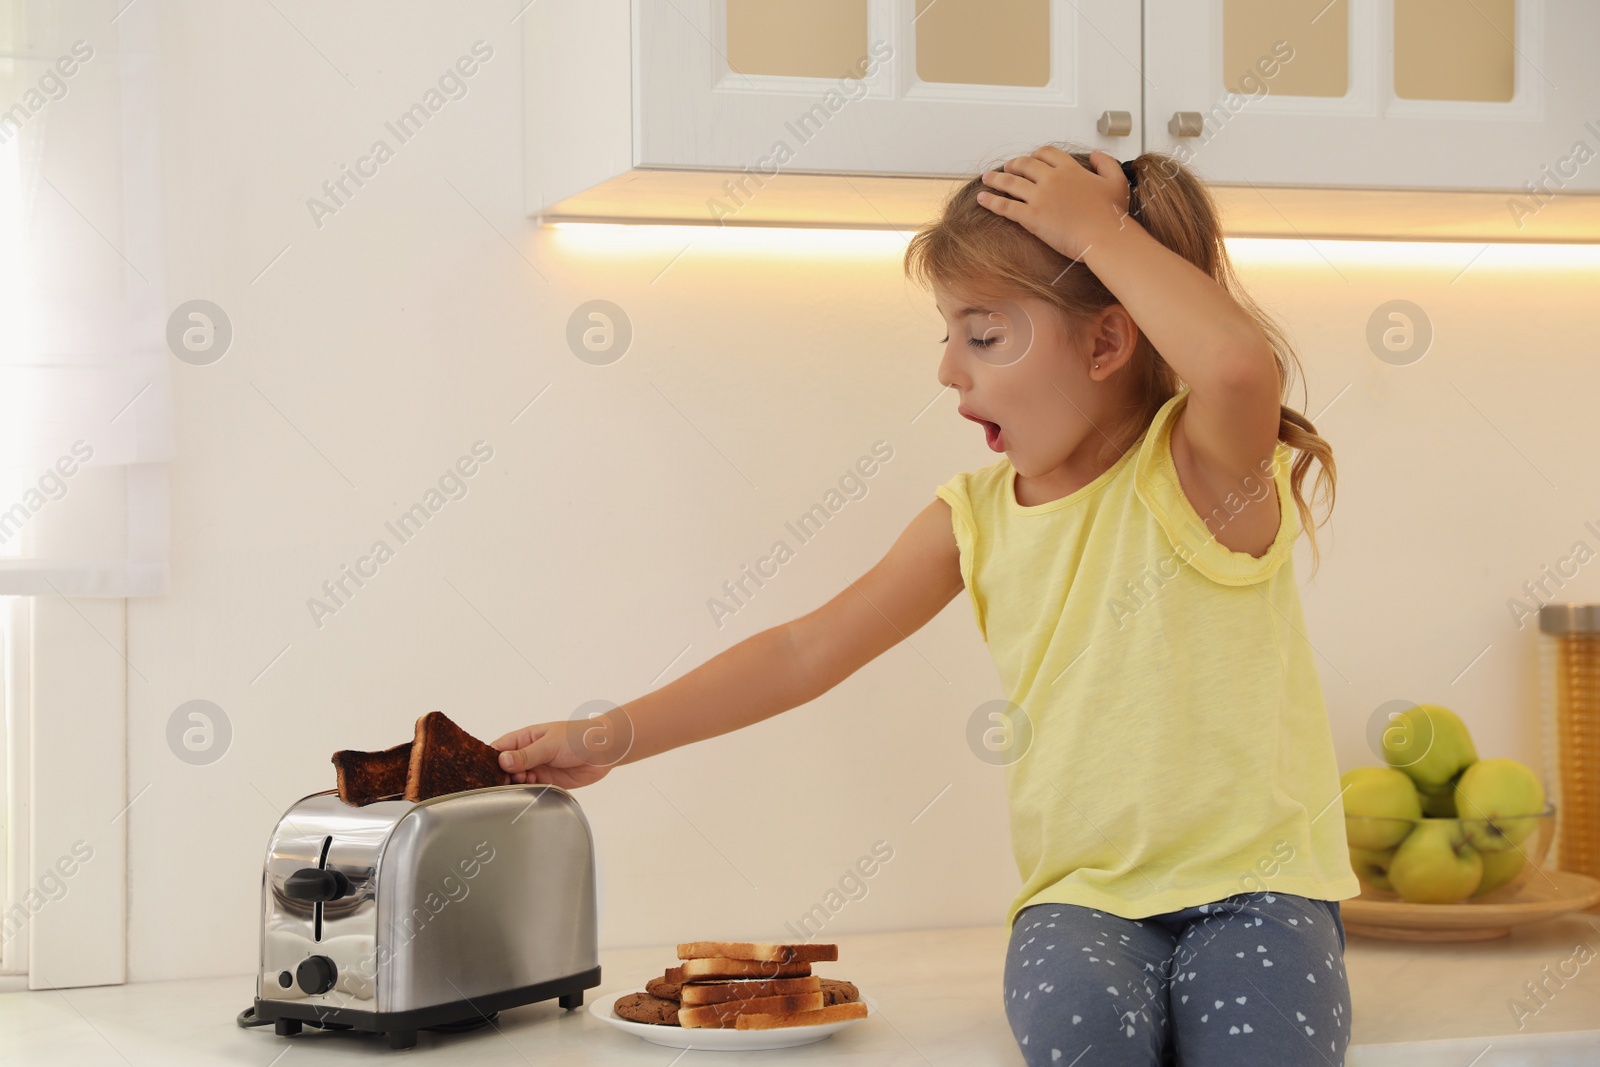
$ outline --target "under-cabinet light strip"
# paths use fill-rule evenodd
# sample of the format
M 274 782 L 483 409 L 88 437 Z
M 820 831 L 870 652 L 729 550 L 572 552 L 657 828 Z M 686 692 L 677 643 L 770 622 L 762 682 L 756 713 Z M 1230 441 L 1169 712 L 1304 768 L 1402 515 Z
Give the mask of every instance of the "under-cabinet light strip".
M 1230 254 L 1240 265 L 1342 263 L 1371 268 L 1415 269 L 1422 266 L 1443 269 L 1483 268 L 1600 269 L 1600 244 L 1515 242 L 1403 241 L 1324 238 L 1230 237 L 1226 241 Z M 580 251 L 675 254 L 687 248 L 736 253 L 880 255 L 899 256 L 914 231 L 809 227 L 713 227 L 698 225 L 643 225 L 563 221 L 549 224 L 559 242 Z

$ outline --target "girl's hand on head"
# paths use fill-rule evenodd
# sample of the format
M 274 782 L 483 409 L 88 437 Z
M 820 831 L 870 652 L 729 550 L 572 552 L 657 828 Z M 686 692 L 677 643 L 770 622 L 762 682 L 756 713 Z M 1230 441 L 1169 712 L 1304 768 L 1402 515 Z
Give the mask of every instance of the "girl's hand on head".
M 1128 221 L 1129 185 L 1118 160 L 1097 148 L 1089 155 L 1095 171 L 1084 168 L 1071 154 L 1048 144 L 1027 155 L 1008 160 L 1001 171 L 984 171 L 982 182 L 991 189 L 978 192 L 978 201 L 998 215 L 1012 219 L 1064 256 L 1080 260 L 1097 239 L 1122 228 Z
M 546 784 L 571 789 L 599 781 L 622 756 L 599 755 L 604 744 L 595 745 L 593 733 L 597 727 L 594 720 L 582 719 L 535 724 L 505 735 L 492 742 L 492 747 L 500 750 L 500 769 L 508 773 L 512 782 Z

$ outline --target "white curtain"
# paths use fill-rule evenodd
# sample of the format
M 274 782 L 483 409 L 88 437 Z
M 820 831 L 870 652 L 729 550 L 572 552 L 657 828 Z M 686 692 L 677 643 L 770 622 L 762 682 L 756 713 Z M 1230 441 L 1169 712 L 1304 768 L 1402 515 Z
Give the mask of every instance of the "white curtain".
M 158 4 L 120 0 L 0 0 L 0 594 L 126 597 L 165 595 L 168 577 L 168 467 L 173 445 L 159 155 Z

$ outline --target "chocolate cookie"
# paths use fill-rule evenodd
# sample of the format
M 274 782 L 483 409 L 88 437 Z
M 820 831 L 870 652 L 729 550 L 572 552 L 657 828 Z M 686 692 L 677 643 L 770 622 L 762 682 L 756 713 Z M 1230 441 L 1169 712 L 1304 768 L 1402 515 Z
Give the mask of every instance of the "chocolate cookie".
M 646 985 L 646 991 L 657 997 L 675 1002 L 680 1002 L 680 983 L 670 981 L 665 977 L 657 977 L 649 980 Z
M 678 1006 L 674 1001 L 659 997 L 647 992 L 635 992 L 619 998 L 614 1002 L 613 1009 L 618 1016 L 634 1022 L 678 1026 Z
M 847 981 L 832 979 L 824 977 L 821 981 L 825 1006 L 846 1002 L 854 1002 L 860 999 L 859 989 L 853 984 Z

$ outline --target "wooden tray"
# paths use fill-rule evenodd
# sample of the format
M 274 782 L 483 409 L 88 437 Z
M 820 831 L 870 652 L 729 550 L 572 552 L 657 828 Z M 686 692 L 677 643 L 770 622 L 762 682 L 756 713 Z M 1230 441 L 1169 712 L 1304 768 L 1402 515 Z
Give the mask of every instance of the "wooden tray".
M 1517 882 L 1480 899 L 1456 904 L 1419 904 L 1403 902 L 1398 896 L 1364 886 L 1361 896 L 1340 901 L 1340 915 L 1347 933 L 1381 939 L 1420 942 L 1479 941 L 1508 937 L 1513 926 L 1547 919 L 1592 907 L 1600 901 L 1600 880 L 1571 872 L 1552 870 L 1530 870 Z

